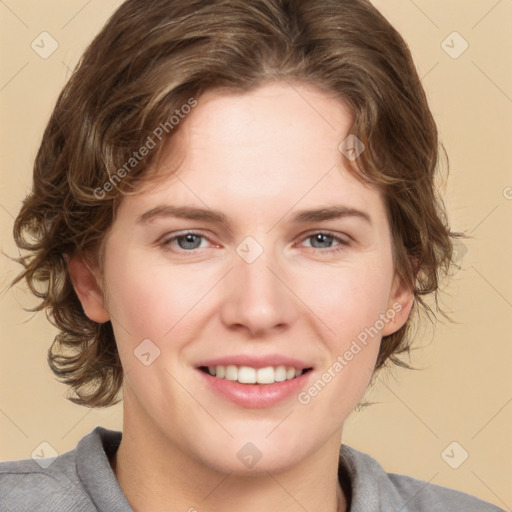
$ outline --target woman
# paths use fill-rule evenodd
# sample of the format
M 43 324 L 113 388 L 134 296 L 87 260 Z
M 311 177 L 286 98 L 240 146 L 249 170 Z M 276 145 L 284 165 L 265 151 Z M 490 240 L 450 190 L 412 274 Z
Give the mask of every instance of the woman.
M 433 184 L 438 157 L 438 133 L 406 43 L 369 2 L 360 0 L 155 1 L 127 0 L 91 44 L 57 102 L 35 162 L 34 187 L 15 222 L 15 239 L 25 251 L 23 277 L 38 293 L 60 331 L 50 351 L 50 367 L 74 392 L 73 402 L 94 408 L 115 404 L 123 387 L 123 434 L 98 427 L 73 450 L 40 468 L 32 460 L 0 463 L 0 494 L 6 510 L 35 507 L 39 510 L 320 510 L 324 511 L 409 510 L 495 511 L 500 509 L 468 495 L 407 477 L 387 474 L 371 457 L 342 444 L 343 423 L 361 399 L 375 372 L 407 350 L 411 311 L 425 307 L 421 297 L 437 292 L 439 278 L 450 267 L 453 234 L 448 227 Z

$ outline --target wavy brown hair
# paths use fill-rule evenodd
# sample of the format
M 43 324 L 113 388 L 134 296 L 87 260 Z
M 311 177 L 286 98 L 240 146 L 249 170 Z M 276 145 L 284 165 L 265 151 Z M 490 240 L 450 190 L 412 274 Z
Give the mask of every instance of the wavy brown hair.
M 383 191 L 392 232 L 395 269 L 415 292 L 415 307 L 431 311 L 421 297 L 437 293 L 441 275 L 448 270 L 452 255 L 452 237 L 434 181 L 442 145 L 407 44 L 383 16 L 366 0 L 129 0 L 123 3 L 88 47 L 57 100 L 35 160 L 32 191 L 24 201 L 14 225 L 14 238 L 23 255 L 15 259 L 25 267 L 12 284 L 24 279 L 41 302 L 34 310 L 44 310 L 59 332 L 48 352 L 48 363 L 59 380 L 72 388 L 71 402 L 96 408 L 117 404 L 123 372 L 110 322 L 99 324 L 87 319 L 67 272 L 66 255 L 99 253 L 123 196 L 135 192 L 153 177 L 165 141 L 180 129 L 180 121 L 205 91 L 216 89 L 243 93 L 271 81 L 312 84 L 349 105 L 355 120 L 351 131 L 367 148 L 355 161 L 346 161 L 359 178 Z M 399 331 L 383 339 L 376 366 L 379 370 L 387 361 L 407 365 L 398 355 L 410 350 L 410 319 Z M 156 147 L 141 159 L 142 149 L 151 138 Z

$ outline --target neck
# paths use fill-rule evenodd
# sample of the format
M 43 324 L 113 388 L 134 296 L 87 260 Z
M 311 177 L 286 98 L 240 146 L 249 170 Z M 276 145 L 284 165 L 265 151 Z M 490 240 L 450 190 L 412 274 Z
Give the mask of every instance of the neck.
M 140 415 L 133 423 L 127 410 L 124 417 L 122 442 L 112 458 L 111 465 L 121 488 L 132 508 L 138 512 L 155 512 L 173 510 L 211 512 L 221 510 L 225 512 L 254 512 L 264 510 L 268 512 L 302 512 L 306 510 L 322 510 L 328 512 L 347 512 L 347 503 L 338 479 L 338 467 L 341 432 L 337 432 L 319 449 L 298 464 L 278 472 L 261 471 L 257 473 L 245 474 L 220 470 L 184 450 L 180 444 L 174 443 L 153 425 L 145 422 Z

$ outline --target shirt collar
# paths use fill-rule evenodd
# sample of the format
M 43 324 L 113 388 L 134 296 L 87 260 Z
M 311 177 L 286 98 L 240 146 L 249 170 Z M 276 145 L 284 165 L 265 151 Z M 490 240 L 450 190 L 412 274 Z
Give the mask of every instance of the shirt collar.
M 379 512 L 386 510 L 405 512 L 411 511 L 400 495 L 386 472 L 375 459 L 364 453 L 345 445 L 341 445 L 338 472 L 339 481 L 343 489 L 343 482 L 348 482 L 350 496 L 346 496 L 350 506 L 347 512 Z
M 133 512 L 119 484 L 108 459 L 117 449 L 121 441 L 122 433 L 97 426 L 90 434 L 81 439 L 76 448 L 76 468 L 79 477 L 98 510 L 102 512 Z
M 109 459 L 117 450 L 122 438 L 122 432 L 106 429 L 98 425 L 90 434 L 86 436 L 78 443 L 76 451 L 76 463 L 78 476 L 98 509 L 103 512 L 133 512 L 122 490 L 110 465 Z M 343 444 L 340 450 L 338 472 L 338 476 L 342 489 L 346 495 L 349 506 L 348 512 L 379 512 L 383 510 L 390 510 L 404 512 L 409 512 L 407 505 L 400 496 L 384 470 L 374 458 Z

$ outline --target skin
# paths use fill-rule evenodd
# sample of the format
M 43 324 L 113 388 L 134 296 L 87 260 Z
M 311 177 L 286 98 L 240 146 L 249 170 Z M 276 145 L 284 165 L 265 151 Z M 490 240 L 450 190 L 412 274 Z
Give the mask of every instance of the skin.
M 181 157 L 177 174 L 168 173 L 156 186 L 123 200 L 105 243 L 103 277 L 96 262 L 73 257 L 68 264 L 73 282 L 88 317 L 100 323 L 111 320 L 125 374 L 123 439 L 111 465 L 128 500 L 136 511 L 188 510 L 193 507 L 201 511 L 261 511 L 346 510 L 346 501 L 337 478 L 338 455 L 344 422 L 360 400 L 371 379 L 382 337 L 399 329 L 406 321 L 414 298 L 394 271 L 390 231 L 381 194 L 351 176 L 337 145 L 349 134 L 353 119 L 344 103 L 309 85 L 275 83 L 244 94 L 207 92 L 168 144 L 162 165 L 169 168 Z M 357 336 L 397 303 L 402 310 L 307 404 L 300 404 L 296 395 L 269 408 L 251 409 L 230 402 L 206 386 L 195 365 L 201 360 L 236 354 L 284 354 L 311 363 L 309 386 L 343 354 Z M 226 225 L 163 216 L 141 224 L 137 218 L 157 205 L 184 205 L 223 211 L 230 224 Z M 371 223 L 356 215 L 295 225 L 289 221 L 298 210 L 327 207 L 335 204 L 360 210 L 370 216 Z M 263 253 L 252 263 L 245 262 L 235 250 L 248 235 L 263 247 Z M 143 339 L 149 339 L 162 351 L 150 366 L 145 366 L 133 354 Z M 263 455 L 251 469 L 243 465 L 236 455 L 249 440 Z M 168 240 L 187 229 L 200 233 L 192 250 L 184 239 Z M 335 238 L 310 236 L 328 229 Z

